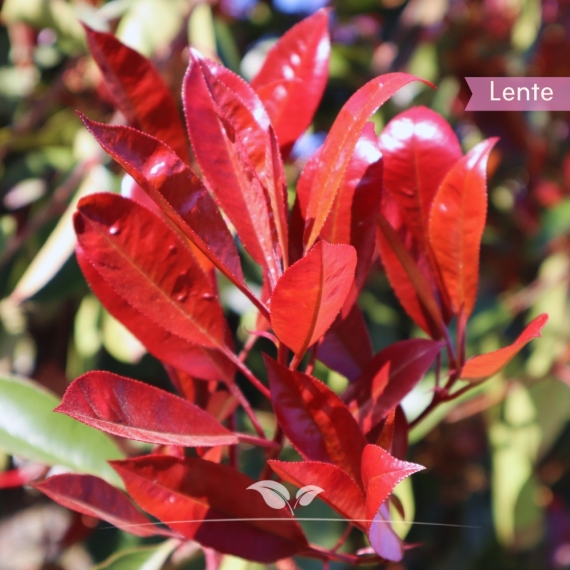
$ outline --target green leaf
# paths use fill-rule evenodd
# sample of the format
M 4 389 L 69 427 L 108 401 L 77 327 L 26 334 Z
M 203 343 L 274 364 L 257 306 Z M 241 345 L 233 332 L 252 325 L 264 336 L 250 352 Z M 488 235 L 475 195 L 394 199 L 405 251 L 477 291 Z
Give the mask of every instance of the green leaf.
M 107 460 L 120 459 L 124 457 L 111 439 L 104 434 L 69 417 L 52 411 L 60 402 L 58 398 L 34 381 L 7 376 L 0 376 L 0 448 L 5 452 L 50 465 L 61 465 L 82 473 L 95 475 L 118 487 L 122 486 L 120 479 L 108 464 Z
M 114 554 L 104 562 L 92 568 L 92 570 L 160 570 L 174 549 L 178 544 L 178 540 L 168 540 L 157 546 L 149 547 L 141 547 L 122 551 Z

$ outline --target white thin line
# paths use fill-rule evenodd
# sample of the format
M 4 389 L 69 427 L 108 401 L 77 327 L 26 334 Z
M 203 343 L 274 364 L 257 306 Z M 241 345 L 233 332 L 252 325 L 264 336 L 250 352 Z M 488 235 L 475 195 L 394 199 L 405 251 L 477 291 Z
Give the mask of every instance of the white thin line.
M 384 524 L 401 524 L 446 527 L 476 529 L 480 529 L 480 526 L 461 525 L 457 524 L 433 523 L 428 522 L 388 520 L 364 519 L 323 518 L 314 518 L 304 517 L 295 518 L 276 517 L 272 518 L 234 518 L 202 519 L 177 520 L 169 521 L 160 521 L 160 523 L 169 525 L 178 524 L 200 523 L 219 522 L 239 522 L 262 521 L 276 521 L 287 522 L 310 521 L 333 522 L 374 522 Z M 155 523 L 139 523 L 137 524 L 121 524 L 120 528 L 136 527 L 143 526 L 156 526 Z M 103 528 L 115 528 L 113 527 L 100 527 Z

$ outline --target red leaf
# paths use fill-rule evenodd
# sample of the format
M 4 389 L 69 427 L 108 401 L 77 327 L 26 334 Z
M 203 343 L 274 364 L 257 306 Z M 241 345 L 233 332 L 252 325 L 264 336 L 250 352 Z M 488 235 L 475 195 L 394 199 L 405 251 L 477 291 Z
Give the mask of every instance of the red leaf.
M 323 94 L 327 82 L 330 50 L 330 41 L 328 33 L 328 10 L 320 10 L 290 29 L 270 50 L 261 69 L 251 82 L 264 104 L 274 126 L 281 147 L 288 149 L 309 126 Z
M 110 462 L 123 480 L 129 493 L 142 508 L 184 536 L 220 552 L 263 563 L 268 563 L 297 554 L 308 548 L 303 532 L 288 510 L 274 510 L 266 504 L 260 494 L 246 490 L 254 481 L 245 475 L 228 466 L 200 459 L 190 458 L 183 460 L 165 456 L 148 456 L 135 459 Z M 252 519 L 244 521 L 214 521 L 233 518 Z M 256 520 L 270 518 L 279 520 Z
M 531 322 L 519 336 L 514 343 L 506 347 L 469 359 L 465 364 L 461 372 L 460 378 L 468 380 L 480 380 L 492 376 L 497 373 L 529 342 L 533 339 L 541 336 L 541 331 L 548 319 L 548 314 L 542 314 Z
M 380 146 L 384 160 L 384 182 L 386 190 L 395 198 L 404 214 L 407 225 L 423 252 L 428 252 L 428 224 L 431 205 L 440 184 L 453 165 L 462 157 L 462 151 L 457 138 L 450 126 L 441 116 L 424 106 L 412 108 L 398 115 L 387 124 L 380 137 Z
M 201 56 L 191 49 L 189 66 L 184 80 L 183 97 L 189 135 L 198 162 L 208 185 L 217 201 L 235 227 L 243 244 L 254 260 L 267 270 L 273 287 L 281 273 L 277 231 L 271 215 L 271 201 L 256 172 L 253 164 L 230 116 L 225 113 L 229 110 L 227 100 L 218 101 L 216 97 L 219 86 L 214 82 L 215 78 L 201 62 Z M 235 95 L 231 103 L 245 107 Z M 233 94 L 225 88 L 224 93 L 228 97 Z
M 239 257 L 232 237 L 214 201 L 200 179 L 164 144 L 152 137 L 128 127 L 106 125 L 94 122 L 80 115 L 86 127 L 105 151 L 111 155 L 135 180 L 147 193 L 161 209 L 207 258 L 239 287 L 245 285 Z
M 125 300 L 157 325 L 193 344 L 219 349 L 229 354 L 225 344 L 225 320 L 211 283 L 178 235 L 161 219 L 139 204 L 111 193 L 89 195 L 80 201 L 74 219 L 78 241 L 89 261 L 105 281 Z
M 362 457 L 362 475 L 366 496 L 366 519 L 372 522 L 367 523 L 367 531 L 371 544 L 379 555 L 396 561 L 401 558 L 401 552 L 393 547 L 393 541 L 384 542 L 389 538 L 386 534 L 387 530 L 385 521 L 389 520 L 389 513 L 387 509 L 381 510 L 383 504 L 399 482 L 412 474 L 424 469 L 422 466 L 396 459 L 379 446 L 368 444 L 364 450 Z
M 349 244 L 355 247 L 357 254 L 356 284 L 359 291 L 364 286 L 373 258 L 375 239 L 376 218 L 382 194 L 382 156 L 379 150 L 378 143 L 372 123 L 367 123 L 356 145 L 352 156 L 343 177 L 329 214 L 320 233 L 322 239 L 333 244 Z M 305 219 L 311 196 L 312 184 L 320 166 L 320 154 L 318 151 L 308 162 L 299 181 L 297 192 L 302 215 Z
M 323 463 L 315 461 L 289 462 L 270 460 L 268 462 L 274 472 L 283 479 L 300 487 L 308 485 L 316 485 L 325 490 L 318 496 L 343 517 L 354 521 L 355 526 L 365 528 L 364 520 L 366 515 L 364 494 L 358 484 L 352 479 L 340 468 L 329 463 Z
M 342 108 L 330 130 L 319 156 L 320 165 L 314 177 L 313 186 L 307 211 L 304 239 L 306 249 L 310 248 L 317 239 L 333 204 L 345 173 L 363 129 L 369 117 L 390 97 L 402 87 L 419 78 L 403 73 L 390 73 L 373 79 L 355 93 Z
M 322 382 L 306 374 L 288 369 L 264 355 L 265 362 L 268 374 L 273 405 L 279 422 L 285 434 L 303 457 L 309 460 L 320 461 L 335 464 L 348 474 L 355 482 L 360 483 L 360 467 L 362 451 L 366 443 L 364 437 L 346 405 Z
M 255 91 L 240 77 L 225 67 L 207 59 L 198 60 L 216 103 L 235 129 L 250 159 L 263 186 L 267 190 L 279 240 L 284 259 L 287 259 L 288 241 L 286 187 L 283 165 L 274 131 L 267 112 Z
M 492 148 L 498 139 L 494 138 L 480 143 L 454 165 L 441 184 L 432 205 L 429 224 L 429 240 L 444 284 L 451 304 L 452 310 L 457 316 L 462 310 L 466 319 L 471 313 L 476 300 L 479 272 L 479 258 L 481 239 L 485 224 L 487 207 L 486 174 L 487 160 Z
M 48 472 L 49 467 L 43 464 L 37 463 L 28 463 L 20 467 L 1 472 L 0 473 L 0 489 L 14 488 L 29 484 L 34 481 L 44 476 Z
M 287 269 L 278 282 L 271 298 L 271 319 L 272 327 L 279 340 L 293 350 L 298 357 L 302 357 L 307 348 L 317 341 L 333 323 L 347 296 L 353 281 L 356 262 L 356 255 L 353 247 L 345 245 L 331 245 L 325 242 L 319 242 L 306 256 Z
M 186 400 L 149 385 L 107 372 L 96 371 L 87 373 L 75 380 L 68 388 L 60 405 L 54 410 L 74 418 L 81 422 L 105 432 L 122 437 L 158 444 L 190 447 L 238 444 L 238 439 L 208 413 Z
M 372 345 L 362 312 L 357 304 L 353 304 L 348 314 L 343 317 L 344 309 L 339 315 L 318 346 L 317 357 L 330 368 L 345 376 L 351 381 L 356 380 L 373 358 Z
M 119 295 L 113 289 L 99 274 L 91 264 L 79 244 L 76 247 L 76 256 L 80 267 L 90 287 L 107 311 L 127 328 L 145 347 L 153 356 L 177 369 L 181 370 L 194 377 L 204 380 L 217 380 L 222 379 L 226 382 L 233 382 L 235 368 L 222 352 L 212 349 L 192 344 L 178 336 L 172 334 L 133 307 Z M 227 342 L 231 346 L 231 338 L 227 338 Z
M 360 425 L 364 433 L 370 432 L 408 394 L 427 372 L 444 343 L 425 339 L 411 339 L 395 343 L 376 354 L 361 377 L 349 387 L 343 396 L 343 400 L 350 402 L 349 406 L 352 412 L 358 417 Z
M 53 476 L 33 486 L 61 505 L 72 510 L 103 520 L 129 533 L 142 537 L 157 535 L 172 536 L 172 532 L 155 527 L 131 502 L 123 493 L 98 477 L 93 476 L 67 473 Z
M 186 134 L 175 102 L 160 74 L 148 59 L 122 43 L 111 34 L 93 30 L 84 24 L 89 49 L 101 71 L 116 106 L 125 116 L 131 125 L 156 137 L 171 147 L 185 163 L 189 163 Z
M 439 338 L 443 337 L 444 323 L 440 308 L 434 296 L 431 285 L 406 248 L 395 230 L 381 213 L 378 217 L 377 246 L 389 281 L 402 306 L 415 323 L 433 338 Z

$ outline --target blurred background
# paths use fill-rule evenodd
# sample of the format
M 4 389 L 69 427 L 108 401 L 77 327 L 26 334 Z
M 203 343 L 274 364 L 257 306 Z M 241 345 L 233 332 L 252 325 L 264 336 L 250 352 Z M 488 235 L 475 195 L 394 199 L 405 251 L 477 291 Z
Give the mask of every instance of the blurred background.
M 437 91 L 416 82 L 400 92 L 373 117 L 378 133 L 390 118 L 413 105 L 426 105 L 444 116 L 452 125 L 465 151 L 489 136 L 501 137 L 489 167 L 489 211 L 481 262 L 481 283 L 477 308 L 468 328 L 469 356 L 510 343 L 523 322 L 545 311 L 551 316 L 542 336 L 500 374 L 484 383 L 468 398 L 444 407 L 412 431 L 408 459 L 428 467 L 399 490 L 408 518 L 423 522 L 406 529 L 408 542 L 422 544 L 389 570 L 570 569 L 570 336 L 568 296 L 570 261 L 570 115 L 562 112 L 465 113 L 469 92 L 463 76 L 570 76 L 570 2 L 566 0 L 278 0 L 223 0 L 200 4 L 194 0 L 3 0 L 0 15 L 0 372 L 28 376 L 61 397 L 70 380 L 96 367 L 170 388 L 163 368 L 91 295 L 73 256 L 74 240 L 70 219 L 76 200 L 87 193 L 105 190 L 128 192 L 129 182 L 84 130 L 75 111 L 108 123 L 115 114 L 95 64 L 87 53 L 80 19 L 96 29 L 114 31 L 123 42 L 152 58 L 178 98 L 189 42 L 246 78 L 252 78 L 275 39 L 306 15 L 328 4 L 334 9 L 331 18 L 332 51 L 329 83 L 311 130 L 298 142 L 286 167 L 291 189 L 305 162 L 321 143 L 344 101 L 370 78 L 389 71 L 407 71 L 434 82 Z M 141 540 L 61 508 L 25 486 L 0 490 L 0 570 L 52 568 L 87 569 L 122 550 L 142 546 Z M 361 299 L 376 350 L 417 333 L 393 296 L 378 262 Z M 223 289 L 223 301 L 238 340 L 256 316 L 231 289 Z M 413 418 L 429 400 L 433 379 L 427 378 L 405 401 L 406 412 Z M 310 538 L 332 546 L 341 530 L 334 525 L 309 527 Z M 27 457 L 2 453 L 4 433 L 0 429 L 0 472 L 26 464 Z M 204 560 L 186 554 L 169 563 L 184 568 L 204 568 Z M 222 570 L 260 567 L 227 558 Z M 317 372 L 340 390 L 343 381 L 323 368 Z M 245 455 L 245 471 L 257 469 L 260 457 Z M 110 562 L 105 568 L 143 568 Z M 262 374 L 261 361 L 248 363 Z M 253 266 L 247 277 L 260 280 Z

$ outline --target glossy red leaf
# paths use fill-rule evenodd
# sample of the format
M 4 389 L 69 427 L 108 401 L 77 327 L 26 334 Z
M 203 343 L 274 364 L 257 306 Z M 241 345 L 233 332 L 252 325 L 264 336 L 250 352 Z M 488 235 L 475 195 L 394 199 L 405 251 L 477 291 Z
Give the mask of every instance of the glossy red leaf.
M 274 126 L 280 145 L 288 149 L 309 126 L 323 94 L 328 77 L 330 42 L 328 31 L 328 10 L 320 10 L 291 28 L 270 50 L 262 67 L 251 83 L 263 102 Z
M 204 185 L 191 169 L 167 146 L 158 140 L 146 134 L 127 127 L 107 125 L 95 122 L 81 116 L 86 127 L 105 151 L 117 161 L 126 171 L 147 193 L 160 208 L 208 259 L 239 287 L 244 285 L 244 281 L 240 259 L 231 234 L 224 221 L 217 206 Z
M 361 377 L 349 387 L 343 396 L 343 400 L 349 402 L 349 407 L 358 419 L 364 433 L 370 432 L 410 392 L 426 373 L 431 366 L 436 356 L 444 345 L 442 341 L 434 341 L 426 339 L 411 339 L 395 343 L 376 354 Z
M 391 539 L 388 545 L 383 541 L 390 538 L 385 534 L 387 529 L 383 528 L 389 515 L 387 508 L 381 513 L 381 507 L 398 483 L 407 477 L 425 468 L 420 465 L 397 459 L 379 446 L 368 444 L 364 450 L 362 457 L 362 477 L 366 495 L 366 519 L 372 522 L 367 523 L 367 532 L 372 545 L 380 556 L 388 558 L 390 554 L 394 554 L 393 560 L 399 560 L 398 550 L 393 548 L 394 544 Z
M 89 49 L 101 71 L 116 106 L 125 116 L 132 126 L 158 138 L 171 147 L 184 162 L 189 163 L 186 133 L 177 106 L 164 81 L 150 60 L 123 44 L 112 34 L 96 31 L 84 25 Z
M 382 195 L 382 156 L 379 150 L 378 143 L 372 123 L 367 123 L 355 146 L 354 153 L 348 164 L 329 214 L 321 230 L 320 237 L 327 242 L 334 244 L 349 244 L 355 247 L 357 254 L 356 284 L 359 291 L 364 286 L 372 261 L 374 250 L 377 212 L 379 208 Z M 322 168 L 320 161 L 320 150 L 308 162 L 298 183 L 297 192 L 302 217 L 306 218 L 314 180 L 319 168 Z
M 487 208 L 486 171 L 488 157 L 497 139 L 489 139 L 477 145 L 454 165 L 441 184 L 432 205 L 429 224 L 429 241 L 454 314 L 458 315 L 462 311 L 466 319 L 471 313 L 476 301 L 479 272 L 479 257 L 481 240 L 485 224 Z
M 147 456 L 141 458 L 111 462 L 112 466 L 122 478 L 129 493 L 142 508 L 187 538 L 194 540 L 204 546 L 228 554 L 263 563 L 268 563 L 300 553 L 309 547 L 298 523 L 287 509 L 275 510 L 267 505 L 260 494 L 246 490 L 255 481 L 226 465 L 195 458 L 183 460 L 165 456 Z M 252 520 L 230 521 L 235 518 Z
M 242 143 L 263 186 L 267 191 L 269 198 L 280 246 L 285 260 L 287 259 L 288 241 L 286 187 L 284 170 L 276 137 L 265 107 L 253 89 L 240 77 L 225 67 L 205 58 L 198 58 L 214 100 L 226 117 L 230 121 Z
M 135 202 L 110 193 L 91 195 L 81 200 L 74 218 L 75 229 L 79 243 L 89 261 L 105 281 L 125 300 L 159 326 L 191 343 L 228 352 L 225 343 L 226 326 L 222 311 L 211 283 L 180 238 L 163 220 Z
M 227 101 L 216 101 L 216 85 L 211 86 L 208 80 L 213 81 L 213 76 L 201 62 L 201 57 L 195 50 L 191 50 L 189 67 L 184 79 L 183 98 L 189 136 L 198 162 L 206 182 L 218 203 L 235 227 L 241 241 L 254 260 L 266 269 L 273 286 L 281 273 L 280 256 L 277 231 L 271 212 L 271 200 L 256 172 L 253 164 L 232 120 L 219 105 L 228 106 Z M 237 106 L 241 102 L 234 95 L 232 102 Z M 228 97 L 233 94 L 225 88 L 224 93 Z
M 172 536 L 170 531 L 156 527 L 140 512 L 136 508 L 124 493 L 96 476 L 67 473 L 53 476 L 33 486 L 62 506 L 86 515 L 92 516 L 105 521 L 129 533 L 142 537 L 157 535 Z
M 169 332 L 132 306 L 124 299 L 104 280 L 90 263 L 81 247 L 77 244 L 76 251 L 76 257 L 83 274 L 91 289 L 108 312 L 125 326 L 145 347 L 148 352 L 163 362 L 194 377 L 204 380 L 223 380 L 228 383 L 233 381 L 235 367 L 223 353 L 217 350 L 197 345 L 191 344 L 186 340 Z M 227 343 L 231 347 L 231 339 L 228 334 Z
M 343 316 L 344 308 L 317 347 L 317 357 L 330 368 L 345 376 L 351 381 L 356 380 L 373 358 L 372 345 L 363 314 L 357 304 L 353 304 L 347 315 Z
M 370 81 L 356 92 L 342 108 L 330 130 L 319 156 L 320 165 L 313 179 L 313 186 L 307 210 L 304 238 L 305 246 L 307 250 L 315 243 L 328 216 L 357 143 L 364 127 L 370 116 L 389 98 L 401 88 L 418 78 L 408 74 L 398 72 L 380 76 Z
M 353 247 L 346 245 L 331 245 L 325 242 L 319 242 L 306 256 L 287 269 L 278 282 L 271 298 L 270 306 L 272 327 L 279 340 L 293 350 L 297 356 L 302 356 L 308 347 L 317 341 L 332 324 L 340 310 L 349 292 L 353 282 L 356 263 L 356 255 Z
M 280 425 L 288 438 L 301 455 L 308 460 L 321 461 L 335 464 L 344 471 L 355 481 L 360 483 L 360 468 L 362 451 L 366 443 L 364 437 L 346 405 L 323 382 L 303 373 L 290 370 L 264 355 L 265 363 L 268 373 L 273 406 Z
M 408 226 L 422 251 L 428 251 L 428 225 L 431 205 L 440 184 L 452 167 L 462 156 L 460 144 L 449 124 L 440 115 L 423 106 L 412 108 L 398 115 L 388 123 L 382 132 L 379 140 L 384 162 L 384 182 L 386 191 L 393 195 L 403 212 Z
M 55 410 L 102 431 L 130 439 L 158 444 L 191 447 L 225 445 L 237 444 L 237 438 L 208 413 L 186 400 L 147 384 L 107 372 L 94 371 L 77 378 L 67 389 L 61 403 Z
M 422 272 L 395 230 L 381 213 L 378 217 L 377 243 L 378 250 L 390 284 L 406 313 L 427 333 L 434 338 L 439 338 L 443 337 L 444 323 L 442 313 L 434 295 L 431 284 Z
M 548 314 L 541 314 L 532 321 L 519 336 L 514 343 L 508 346 L 489 353 L 474 357 L 468 360 L 461 371 L 460 378 L 468 380 L 481 380 L 491 376 L 497 373 L 529 342 L 533 339 L 541 336 L 541 331 L 548 319 Z
M 341 469 L 333 464 L 314 461 L 290 462 L 272 460 L 268 462 L 274 472 L 283 479 L 299 487 L 303 487 L 307 485 L 316 485 L 325 490 L 319 494 L 319 498 L 329 505 L 344 518 L 354 521 L 356 527 L 365 528 L 364 520 L 366 515 L 365 498 L 360 486 Z

